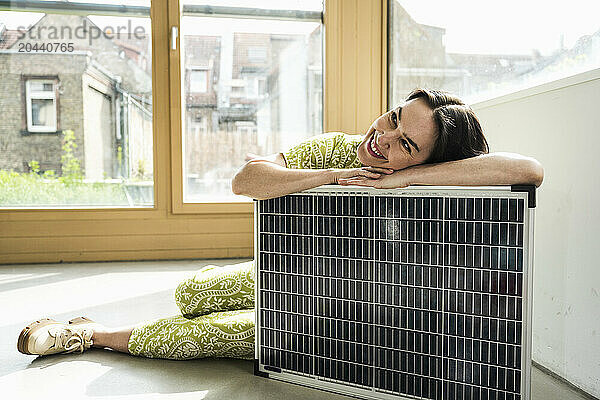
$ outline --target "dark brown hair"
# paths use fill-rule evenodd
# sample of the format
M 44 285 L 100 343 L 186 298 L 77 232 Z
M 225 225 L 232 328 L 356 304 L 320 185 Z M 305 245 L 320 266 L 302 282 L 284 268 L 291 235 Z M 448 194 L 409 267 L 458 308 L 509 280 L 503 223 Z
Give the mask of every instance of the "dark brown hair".
M 450 161 L 468 158 L 483 154 L 489 153 L 489 147 L 478 119 L 473 110 L 456 96 L 444 91 L 420 88 L 412 91 L 405 100 L 407 101 L 419 98 L 423 99 L 433 111 L 433 116 L 437 130 L 437 137 L 431 155 L 424 163 L 434 163 Z

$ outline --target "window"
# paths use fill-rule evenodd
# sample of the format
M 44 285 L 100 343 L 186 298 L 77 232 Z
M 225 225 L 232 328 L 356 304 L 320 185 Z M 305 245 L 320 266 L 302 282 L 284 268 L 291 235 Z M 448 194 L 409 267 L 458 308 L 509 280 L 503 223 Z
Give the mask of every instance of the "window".
M 262 77 L 258 77 L 260 78 L 257 78 L 257 85 L 258 95 L 261 96 L 265 96 L 267 93 L 266 82 L 266 78 Z
M 266 48 L 262 47 L 249 47 L 247 50 L 247 55 L 250 62 L 255 62 L 257 63 L 266 62 L 267 52 Z
M 192 69 L 190 72 L 190 93 L 206 93 L 208 89 L 208 71 L 204 69 Z
M 547 2 L 536 0 L 527 1 L 509 0 L 494 3 L 471 0 L 456 2 L 389 0 L 388 5 L 389 28 L 388 41 L 388 99 L 390 107 L 401 102 L 410 91 L 418 86 L 448 90 L 458 95 L 469 103 L 482 101 L 600 67 L 600 23 L 597 18 L 599 7 L 596 2 L 577 0 L 553 4 L 550 8 Z
M 231 82 L 231 95 L 237 97 L 246 97 L 246 88 L 247 82 L 243 79 L 232 79 Z
M 3 114 L 0 126 L 0 169 L 13 172 L 8 185 L 0 185 L 0 207 L 36 208 L 113 207 L 154 208 L 154 153 L 152 77 L 151 62 L 144 69 L 139 60 L 152 60 L 150 0 L 116 0 L 79 3 L 58 2 L 48 10 L 40 10 L 44 2 L 24 3 L 13 6 L 10 2 L 0 16 L 0 58 L 0 110 L 11 110 Z M 41 138 L 27 133 L 57 133 Z M 30 172 L 35 171 L 36 185 L 30 182 Z M 137 8 L 126 7 L 134 2 Z
M 182 0 L 184 12 L 181 21 L 181 67 L 184 71 L 195 65 L 213 65 L 211 83 L 215 93 L 210 96 L 191 96 L 194 87 L 184 88 L 182 95 L 182 121 L 186 122 L 182 130 L 183 153 L 182 160 L 183 203 L 247 202 L 248 198 L 231 193 L 231 179 L 243 164 L 247 153 L 267 155 L 283 151 L 298 141 L 323 131 L 322 104 L 322 45 L 323 39 L 322 18 L 323 4 L 321 0 L 302 1 L 256 1 L 251 4 L 257 9 L 250 15 L 243 15 L 249 10 L 235 2 L 213 2 L 220 5 L 232 7 L 225 16 L 212 17 L 199 11 L 194 15 L 195 0 Z M 206 120 L 207 133 L 198 141 L 195 122 L 200 116 Z M 289 19 L 289 10 L 301 6 L 308 10 L 299 12 L 295 20 Z M 272 7 L 282 7 L 265 13 L 265 19 L 260 19 L 260 13 Z
M 249 98 L 254 99 L 265 96 L 266 94 L 266 78 L 253 75 L 248 75 L 244 77 L 245 93 L 245 97 Z
M 27 129 L 31 132 L 55 132 L 57 129 L 57 118 L 56 93 L 54 81 L 50 80 L 35 80 L 31 79 L 26 81 L 26 101 Z

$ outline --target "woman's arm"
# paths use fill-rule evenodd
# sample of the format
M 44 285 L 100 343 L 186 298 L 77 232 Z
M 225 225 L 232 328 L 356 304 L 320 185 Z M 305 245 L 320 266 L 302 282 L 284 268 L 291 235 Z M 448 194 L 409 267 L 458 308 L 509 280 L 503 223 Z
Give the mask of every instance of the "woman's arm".
M 380 172 L 390 174 L 394 171 L 368 167 L 367 168 L 345 169 L 287 169 L 283 155 L 279 153 L 267 157 L 250 160 L 237 172 L 232 181 L 232 190 L 234 194 L 247 196 L 256 199 L 261 200 L 278 197 L 327 184 L 337 183 L 338 179 L 358 176 L 376 178 L 380 177 Z
M 397 171 L 391 175 L 382 177 L 378 179 L 369 179 L 360 177 L 347 179 L 340 179 L 339 183 L 343 185 L 351 185 L 370 186 L 380 188 L 396 188 L 417 185 L 483 186 L 496 185 L 531 184 L 539 187 L 543 181 L 544 169 L 537 160 L 514 153 L 497 152 L 460 160 L 431 164 L 419 165 Z
M 262 200 L 281 196 L 311 188 L 331 183 L 333 180 L 332 171 L 327 169 L 315 170 L 300 170 L 290 169 L 269 161 L 260 160 L 250 160 L 237 172 L 232 181 L 232 190 L 234 194 L 247 196 L 258 200 Z

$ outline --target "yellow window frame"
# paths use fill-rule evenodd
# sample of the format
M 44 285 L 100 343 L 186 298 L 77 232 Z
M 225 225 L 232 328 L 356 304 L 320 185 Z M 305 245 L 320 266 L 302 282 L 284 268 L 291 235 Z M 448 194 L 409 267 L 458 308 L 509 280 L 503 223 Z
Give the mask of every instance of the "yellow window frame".
M 183 203 L 180 61 L 178 37 L 177 50 L 170 50 L 170 30 L 177 26 L 179 33 L 180 9 L 178 0 L 153 0 L 151 5 L 153 64 L 152 78 L 153 92 L 154 208 L 0 209 L 0 264 L 18 263 L 162 259 L 253 257 L 253 201 L 245 203 Z M 387 65 L 387 0 L 324 0 L 324 130 L 363 134 L 377 116 L 386 111 L 387 81 L 386 77 Z

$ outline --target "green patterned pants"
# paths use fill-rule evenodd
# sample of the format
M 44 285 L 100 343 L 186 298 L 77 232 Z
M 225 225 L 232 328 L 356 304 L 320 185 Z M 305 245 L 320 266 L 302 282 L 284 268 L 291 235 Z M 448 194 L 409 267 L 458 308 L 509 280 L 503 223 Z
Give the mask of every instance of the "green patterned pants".
M 254 272 L 253 261 L 221 267 L 208 266 L 200 270 L 192 277 L 182 282 L 175 291 L 175 300 L 181 311 L 182 315 L 175 316 L 142 323 L 133 328 L 128 344 L 130 354 L 146 357 L 181 360 L 208 357 L 228 357 L 246 359 L 254 359 L 254 333 L 255 329 L 254 304 Z

